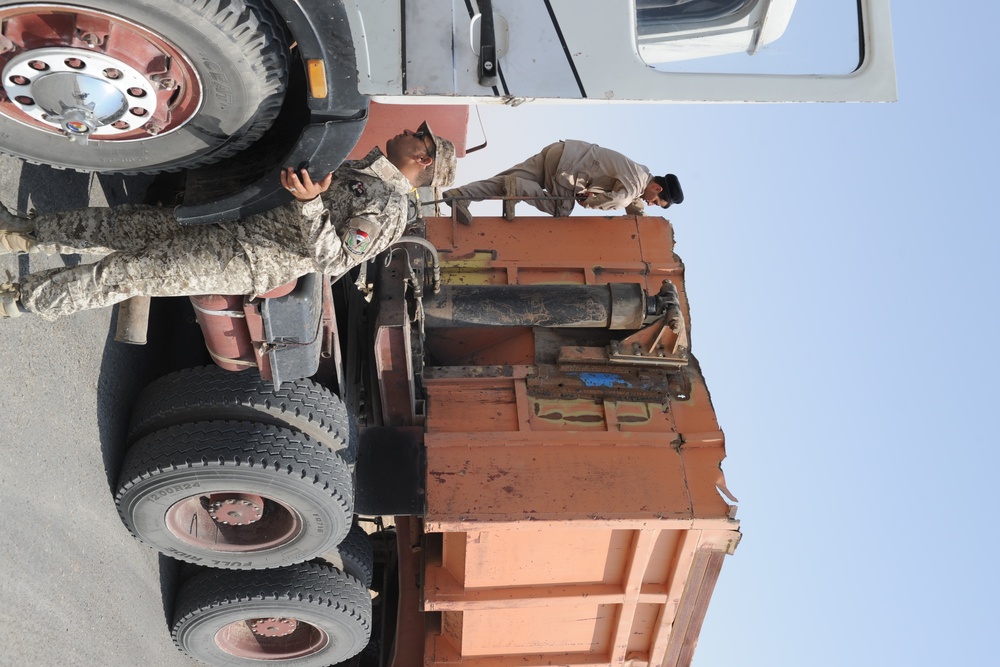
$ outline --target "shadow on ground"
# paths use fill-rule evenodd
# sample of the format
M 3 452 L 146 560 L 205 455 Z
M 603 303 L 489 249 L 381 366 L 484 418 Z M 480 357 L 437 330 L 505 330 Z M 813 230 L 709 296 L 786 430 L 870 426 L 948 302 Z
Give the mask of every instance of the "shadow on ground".
M 129 445 L 128 432 L 131 411 L 144 386 L 160 376 L 186 367 L 211 363 L 188 298 L 153 299 L 146 345 L 130 345 L 114 341 L 117 310 L 105 340 L 96 387 L 97 424 L 102 459 L 109 489 L 108 502 L 113 504 L 118 487 L 118 475 Z M 45 214 L 80 208 L 142 203 L 173 205 L 171 199 L 176 193 L 176 179 L 155 179 L 149 176 L 92 175 L 21 163 L 5 157 L 0 160 L 0 186 L 4 194 L 2 204 L 21 213 Z M 160 554 L 158 560 L 164 619 L 170 628 L 175 592 L 180 582 L 187 578 L 184 565 Z M 63 265 L 72 266 L 91 259 L 77 255 L 46 257 L 21 255 L 17 261 L 17 272 L 22 277 L 31 271 Z M 146 548 L 136 544 L 135 549 Z

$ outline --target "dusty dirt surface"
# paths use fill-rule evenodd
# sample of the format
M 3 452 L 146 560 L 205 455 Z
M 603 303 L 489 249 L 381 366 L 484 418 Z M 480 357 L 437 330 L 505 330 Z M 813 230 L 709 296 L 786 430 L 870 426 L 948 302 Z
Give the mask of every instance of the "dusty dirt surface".
M 176 354 L 164 355 L 158 343 L 164 336 L 189 335 L 194 327 L 190 307 L 179 301 L 154 302 L 151 345 L 143 347 L 114 343 L 113 309 L 93 310 L 51 324 L 26 315 L 14 320 L 0 320 L 0 439 L 4 460 L 0 468 L 0 504 L 4 508 L 0 546 L 0 666 L 96 666 L 190 667 L 199 664 L 177 651 L 170 638 L 167 615 L 183 568 L 135 541 L 121 523 L 112 499 L 131 405 L 142 386 L 158 375 L 185 364 Z M 24 168 L 15 160 L 0 158 L 0 202 L 23 211 L 32 206 L 41 212 L 85 205 L 106 205 L 140 200 L 146 184 L 142 179 L 104 178 L 29 166 Z M 88 261 L 88 257 L 17 257 L 0 254 L 0 278 L 70 262 Z

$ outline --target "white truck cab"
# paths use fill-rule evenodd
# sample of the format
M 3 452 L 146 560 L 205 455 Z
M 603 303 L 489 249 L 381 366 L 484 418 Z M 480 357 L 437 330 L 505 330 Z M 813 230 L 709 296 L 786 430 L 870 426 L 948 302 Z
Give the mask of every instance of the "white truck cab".
M 858 18 L 857 66 L 843 75 L 812 72 L 785 74 L 702 71 L 672 71 L 657 65 L 741 53 L 748 58 L 783 36 L 795 11 L 796 0 L 479 0 L 457 0 L 422 3 L 401 0 L 357 1 L 348 10 L 357 53 L 361 92 L 384 102 L 446 102 L 519 104 L 526 101 L 715 102 L 893 101 L 896 93 L 888 0 L 840 0 Z

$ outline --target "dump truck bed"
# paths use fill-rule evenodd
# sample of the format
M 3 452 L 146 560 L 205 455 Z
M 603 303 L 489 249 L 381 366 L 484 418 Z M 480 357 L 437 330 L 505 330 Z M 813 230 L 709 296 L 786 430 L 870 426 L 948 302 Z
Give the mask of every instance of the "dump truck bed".
M 395 665 L 457 665 L 483 667 L 514 665 L 688 665 L 724 556 L 735 549 L 740 536 L 733 505 L 722 495 L 724 443 L 698 363 L 686 352 L 687 338 L 661 328 L 649 356 L 613 360 L 606 351 L 635 332 L 514 326 L 456 327 L 426 330 L 427 365 L 421 381 L 425 391 L 426 513 L 422 520 L 405 518 L 400 525 L 401 559 L 413 554 L 401 577 L 402 586 L 419 581 L 410 594 L 424 613 L 420 661 L 397 645 Z M 667 281 L 676 289 L 687 332 L 688 313 L 681 262 L 673 252 L 672 228 L 664 219 L 637 217 L 520 218 L 513 222 L 479 217 L 470 228 L 444 218 L 428 219 L 427 236 L 440 251 L 444 286 L 640 284 L 652 295 Z

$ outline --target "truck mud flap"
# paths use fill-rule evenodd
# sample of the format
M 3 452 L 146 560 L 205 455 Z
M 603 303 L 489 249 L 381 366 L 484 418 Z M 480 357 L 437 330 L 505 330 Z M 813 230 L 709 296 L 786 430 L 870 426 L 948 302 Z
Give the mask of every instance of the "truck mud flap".
M 366 515 L 422 516 L 425 512 L 425 490 L 424 486 L 426 462 L 423 446 L 422 429 L 414 427 L 371 427 L 361 431 L 357 463 L 355 471 L 355 513 Z

